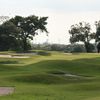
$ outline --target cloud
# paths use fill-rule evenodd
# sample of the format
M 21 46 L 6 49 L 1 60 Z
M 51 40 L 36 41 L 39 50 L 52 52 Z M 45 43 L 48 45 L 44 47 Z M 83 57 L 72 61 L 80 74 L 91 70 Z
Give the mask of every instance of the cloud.
M 3 15 L 10 15 L 8 14 L 14 15 L 18 15 L 27 16 L 33 14 L 40 16 L 49 16 L 48 23 L 47 27 L 49 32 L 49 37 L 45 37 L 45 35 L 41 35 L 37 37 L 37 42 L 40 42 L 41 39 L 42 43 L 44 39 L 44 42 L 46 38 L 50 40 L 48 41 L 55 43 L 59 43 L 59 42 L 67 44 L 69 40 L 69 36 L 68 31 L 71 25 L 75 24 L 81 21 L 92 22 L 92 26 L 94 23 L 94 21 L 98 21 L 100 17 L 100 5 L 99 7 L 100 1 L 98 0 L 29 0 L 31 1 L 25 0 L 0 0 L 0 14 Z
M 42 9 L 48 9 L 58 11 L 70 12 L 74 12 L 81 11 L 79 12 L 86 11 L 100 11 L 100 5 L 99 7 L 100 1 L 100 0 L 28 0 L 30 1 L 26 0 L 0 0 L 0 7 L 4 9 L 15 9 L 15 11 L 20 8 L 21 9 L 26 9 L 24 10 L 31 8 L 32 10 L 35 9 L 39 8 Z
M 71 25 L 75 24 L 79 24 L 78 23 L 83 21 L 88 22 L 92 25 L 93 32 L 95 28 L 94 22 L 100 20 L 100 12 L 79 12 L 81 13 L 77 12 L 74 13 L 70 12 L 67 13 L 63 12 L 59 12 L 45 11 L 45 13 L 40 12 L 42 13 L 39 15 L 43 15 L 42 14 L 46 16 L 47 15 L 49 16 L 47 28 L 49 32 L 49 37 L 45 37 L 45 35 L 43 36 L 44 35 L 39 35 L 36 39 L 37 43 L 40 43 L 40 39 L 41 41 L 42 42 L 47 40 L 51 43 L 59 43 L 68 44 L 69 42 L 69 36 L 70 38 L 68 31 L 69 30 Z M 38 12 L 41 11 L 40 9 Z
M 98 0 L 60 0 L 67 3 L 71 3 L 69 2 L 74 3 L 84 3 L 82 2 L 88 3 L 92 3 L 100 1 Z
M 54 10 L 57 11 L 68 11 L 66 12 L 70 11 L 68 12 L 72 11 L 70 12 L 79 11 L 94 11 L 98 10 L 99 12 L 100 8 L 100 5 L 99 7 L 100 1 L 98 0 L 52 0 L 54 1 L 50 0 L 43 0 L 39 1 L 41 0 L 36 0 L 35 4 L 36 2 L 38 4 L 37 7 L 48 9 Z

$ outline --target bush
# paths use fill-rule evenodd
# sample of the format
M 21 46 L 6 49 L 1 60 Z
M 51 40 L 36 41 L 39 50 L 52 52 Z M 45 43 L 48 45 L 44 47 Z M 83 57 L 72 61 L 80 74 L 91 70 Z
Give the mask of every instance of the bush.
M 52 55 L 48 52 L 44 51 L 38 51 L 37 53 L 38 55 L 47 56 Z
M 80 45 L 75 45 L 77 46 L 74 46 L 71 52 L 73 53 L 74 52 L 78 53 L 79 52 L 84 52 L 85 51 L 83 46 L 82 48 Z

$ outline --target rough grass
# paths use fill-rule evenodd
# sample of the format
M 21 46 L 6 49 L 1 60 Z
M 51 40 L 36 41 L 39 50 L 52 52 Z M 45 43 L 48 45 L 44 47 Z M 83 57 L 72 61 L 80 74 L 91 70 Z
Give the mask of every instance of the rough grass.
M 44 55 L 35 55 L 30 57 L 32 58 L 27 58 L 19 59 L 13 58 L 15 59 L 9 58 L 11 59 L 5 58 L 0 58 L 0 86 L 14 86 L 15 88 L 15 92 L 11 95 L 6 96 L 2 96 L 1 95 L 0 100 L 99 100 L 100 98 L 100 55 L 98 54 L 66 54 L 58 52 L 48 52 L 51 54 L 46 56 Z M 82 76 L 80 77 L 75 77 L 61 75 L 64 74 L 67 73 Z

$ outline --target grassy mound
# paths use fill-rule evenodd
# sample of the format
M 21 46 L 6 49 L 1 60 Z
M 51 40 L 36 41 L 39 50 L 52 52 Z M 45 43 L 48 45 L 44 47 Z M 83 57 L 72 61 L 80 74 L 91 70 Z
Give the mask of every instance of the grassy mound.
M 100 58 L 98 54 L 74 54 L 76 55 L 69 54 L 65 55 L 67 54 L 56 52 L 51 52 L 51 55 L 46 56 L 40 55 L 32 55 L 31 58 L 23 59 L 25 58 L 19 59 L 15 58 L 11 59 L 7 58 L 6 59 L 2 58 L 0 58 L 0 86 L 13 86 L 15 87 L 15 91 L 14 94 L 6 96 L 0 97 L 0 100 L 47 100 L 99 100 L 100 94 Z

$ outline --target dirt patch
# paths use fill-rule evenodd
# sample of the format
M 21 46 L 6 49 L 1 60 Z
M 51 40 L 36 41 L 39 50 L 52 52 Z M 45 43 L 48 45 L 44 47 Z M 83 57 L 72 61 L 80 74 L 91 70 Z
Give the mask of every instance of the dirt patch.
M 14 87 L 0 87 L 0 96 L 9 95 L 13 93 L 14 93 L 15 89 Z

